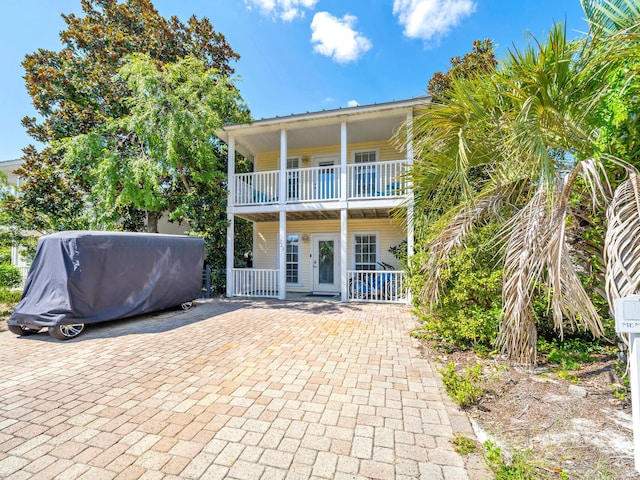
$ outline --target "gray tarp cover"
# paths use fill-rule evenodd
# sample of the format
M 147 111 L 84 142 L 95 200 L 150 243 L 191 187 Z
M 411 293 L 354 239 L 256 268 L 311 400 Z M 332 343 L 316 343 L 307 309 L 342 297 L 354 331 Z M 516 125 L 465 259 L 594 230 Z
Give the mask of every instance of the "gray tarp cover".
M 77 323 L 92 323 L 128 317 L 176 306 L 199 297 L 201 287 L 204 252 L 204 241 L 197 237 L 117 232 L 67 231 L 41 237 L 38 242 L 35 258 L 28 274 L 23 294 L 8 322 L 11 325 L 35 325 L 43 327 Z

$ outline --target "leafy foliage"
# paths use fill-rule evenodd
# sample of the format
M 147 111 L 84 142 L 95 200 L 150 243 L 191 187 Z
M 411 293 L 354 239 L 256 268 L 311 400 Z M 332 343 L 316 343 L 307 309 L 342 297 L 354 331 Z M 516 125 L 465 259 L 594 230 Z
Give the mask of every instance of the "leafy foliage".
M 640 270 L 635 249 L 615 248 L 603 255 L 602 243 L 621 246 L 632 244 L 638 221 L 637 202 L 639 187 L 634 166 L 637 134 L 635 114 L 638 98 L 639 12 L 630 0 L 593 0 L 585 10 L 594 22 L 587 37 L 569 42 L 563 24 L 555 24 L 546 38 L 520 49 L 512 49 L 496 70 L 484 75 L 451 77 L 445 94 L 413 120 L 415 162 L 412 174 L 418 217 L 435 226 L 417 231 L 424 249 L 422 290 L 413 293 L 427 304 L 439 304 L 448 276 L 449 257 L 455 256 L 473 230 L 489 221 L 499 223 L 504 246 L 501 256 L 502 276 L 502 320 L 497 341 L 501 351 L 520 363 L 535 363 L 538 328 L 548 328 L 539 323 L 540 288 L 548 294 L 546 318 L 561 340 L 566 332 L 588 331 L 595 338 L 606 333 L 601 317 L 603 304 L 592 301 L 605 290 L 601 280 L 606 276 L 609 308 L 613 298 L 640 284 Z M 604 232 L 603 212 L 608 205 L 607 228 Z M 402 143 L 407 132 L 400 132 L 396 138 Z
M 10 311 L 6 312 L 0 309 L 0 317 L 11 313 L 14 305 L 20 300 L 23 291 L 8 288 L 6 287 L 0 287 L 0 304 L 5 304 L 9 306 Z
M 9 288 L 18 287 L 22 282 L 22 278 L 20 270 L 18 268 L 7 262 L 8 263 L 0 263 L 0 287 L 4 287 Z
M 442 376 L 442 380 L 447 393 L 456 403 L 460 408 L 467 408 L 479 400 L 484 392 L 478 385 L 481 374 L 481 365 L 477 364 L 467 367 L 463 373 L 459 373 L 454 362 L 449 362 L 445 368 L 439 370 Z
M 501 320 L 501 284 L 502 270 L 499 263 L 497 238 L 498 232 L 498 224 L 491 224 L 477 230 L 468 237 L 464 248 L 460 248 L 446 259 L 446 265 L 442 265 L 443 275 L 443 291 L 439 302 L 435 305 L 421 304 L 422 329 L 433 333 L 440 341 L 487 351 L 492 349 L 496 338 Z M 419 253 L 417 257 L 418 262 L 425 253 Z
M 59 34 L 63 47 L 60 51 L 40 50 L 26 56 L 23 62 L 27 90 L 40 117 L 23 119 L 23 123 L 32 137 L 46 146 L 40 152 L 32 145 L 24 149 L 23 164 L 18 173 L 24 180 L 20 196 L 7 199 L 5 210 L 11 217 L 7 224 L 44 232 L 68 229 L 84 229 L 96 224 L 96 219 L 86 202 L 95 185 L 90 166 L 66 161 L 63 139 L 85 134 L 129 113 L 130 106 L 127 102 L 131 92 L 123 78 L 116 75 L 128 54 L 145 53 L 158 65 L 165 65 L 187 56 L 198 58 L 207 68 L 214 68 L 222 78 L 234 73 L 230 62 L 239 58 L 229 45 L 223 35 L 215 31 L 209 20 L 193 17 L 185 24 L 175 17 L 167 19 L 159 15 L 150 0 L 82 0 L 83 16 L 62 15 L 67 27 Z M 120 212 L 125 228 L 140 229 L 139 212 L 123 207 Z
M 450 69 L 446 72 L 435 72 L 433 76 L 428 83 L 428 93 L 432 95 L 436 101 L 442 99 L 447 96 L 449 90 L 453 79 L 462 78 L 471 78 L 479 75 L 493 72 L 498 63 L 495 56 L 493 41 L 489 39 L 475 40 L 472 46 L 472 50 L 462 57 L 457 56 L 450 58 Z
M 166 212 L 172 221 L 188 221 L 199 230 L 208 228 L 199 215 L 208 208 L 218 214 L 225 211 L 226 197 L 224 187 L 224 175 L 214 147 L 212 133 L 228 122 L 237 123 L 248 120 L 248 115 L 233 84 L 213 69 L 208 69 L 201 61 L 191 57 L 181 59 L 160 69 L 148 55 L 137 54 L 126 58 L 120 73 L 132 93 L 127 102 L 131 112 L 120 118 L 107 121 L 104 126 L 85 135 L 79 135 L 69 140 L 64 159 L 72 168 L 89 171 L 95 180 L 90 199 L 95 208 L 97 222 L 110 228 L 116 225 L 123 210 L 146 211 L 148 230 L 157 233 L 157 219 Z M 205 221 L 212 221 L 211 215 L 207 215 Z
M 540 467 L 530 460 L 527 451 L 518 451 L 514 453 L 508 463 L 504 460 L 501 448 L 494 442 L 487 440 L 484 444 L 484 458 L 488 465 L 495 475 L 496 480 L 538 480 L 540 478 Z

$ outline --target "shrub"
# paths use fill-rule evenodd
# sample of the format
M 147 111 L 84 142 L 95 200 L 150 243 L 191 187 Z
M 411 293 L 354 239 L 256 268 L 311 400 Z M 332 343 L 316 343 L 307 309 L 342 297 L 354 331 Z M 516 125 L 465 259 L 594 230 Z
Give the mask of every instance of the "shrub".
M 0 287 L 5 287 L 9 288 L 18 287 L 22 282 L 22 276 L 19 269 L 9 263 L 0 263 Z
M 442 380 L 446 391 L 449 397 L 453 400 L 462 408 L 467 408 L 479 400 L 483 393 L 483 389 L 476 385 L 479 382 L 481 374 L 481 363 L 466 367 L 465 372 L 459 374 L 454 363 L 450 361 L 445 368 L 438 370 L 442 375 Z
M 0 249 L 0 264 L 9 263 L 11 262 L 11 247 L 9 246 L 1 246 Z
M 4 287 L 0 287 L 0 304 L 16 304 L 20 300 L 22 293 L 20 290 L 14 290 Z
M 498 226 L 492 224 L 481 228 L 469 236 L 465 247 L 450 257 L 444 270 L 446 276 L 443 291 L 438 304 L 432 307 L 425 305 L 418 305 L 422 310 L 423 328 L 444 342 L 480 350 L 491 350 L 496 337 L 501 319 L 501 298 L 502 268 L 497 262 L 498 247 L 495 240 L 498 232 Z M 422 285 L 418 278 L 412 282 L 414 297 L 419 301 L 422 296 L 418 290 Z

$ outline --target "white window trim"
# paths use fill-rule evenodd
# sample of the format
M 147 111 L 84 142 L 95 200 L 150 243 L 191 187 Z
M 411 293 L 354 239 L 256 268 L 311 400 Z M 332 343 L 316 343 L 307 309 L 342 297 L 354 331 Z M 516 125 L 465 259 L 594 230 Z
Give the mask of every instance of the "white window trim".
M 352 232 L 351 237 L 351 256 L 350 269 L 356 271 L 356 236 L 361 235 L 376 235 L 376 271 L 378 268 L 378 264 L 381 260 L 380 243 L 380 235 L 379 231 L 363 231 L 359 232 Z
M 296 232 L 287 232 L 287 236 L 294 235 L 298 236 L 298 283 L 291 283 L 287 282 L 286 285 L 293 287 L 301 287 L 304 285 L 301 280 L 302 274 L 302 269 L 301 265 L 302 257 L 302 233 Z M 280 268 L 278 260 L 277 263 L 277 269 Z M 279 234 L 278 236 L 278 240 L 277 244 L 280 245 L 279 238 Z M 285 278 L 286 276 L 286 262 L 285 264 Z M 286 261 L 286 251 L 285 253 L 285 263 Z M 285 240 L 285 249 L 286 247 L 286 238 Z
M 311 156 L 311 166 L 314 167 L 316 166 L 316 162 L 324 158 L 328 159 L 331 158 L 335 160 L 334 166 L 340 167 L 340 152 L 336 152 L 338 153 L 332 153 L 320 154 Z
M 376 157 L 375 161 L 376 163 L 381 161 L 380 158 L 380 148 L 369 148 L 367 149 L 363 149 L 353 150 L 351 153 L 351 164 L 356 164 L 355 159 L 357 153 L 360 153 L 375 152 L 375 157 Z M 375 163 L 373 162 L 364 162 L 365 164 L 368 163 Z M 360 165 L 363 163 L 359 163 L 356 165 Z
M 291 156 L 287 157 L 287 162 L 289 162 L 289 160 L 297 160 L 298 166 L 294 168 L 289 168 L 287 165 L 287 170 L 293 170 L 302 168 L 302 157 L 298 155 L 294 156 Z

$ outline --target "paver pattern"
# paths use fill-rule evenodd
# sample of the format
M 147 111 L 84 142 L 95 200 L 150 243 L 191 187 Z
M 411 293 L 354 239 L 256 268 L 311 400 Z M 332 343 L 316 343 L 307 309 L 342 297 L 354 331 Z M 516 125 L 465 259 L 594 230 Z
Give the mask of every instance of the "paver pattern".
M 455 431 L 472 435 L 469 421 L 444 398 L 434 367 L 419 355 L 418 343 L 407 334 L 416 323 L 406 306 L 326 302 L 233 300 L 204 300 L 189 312 L 172 312 L 91 326 L 77 339 L 60 343 L 44 333 L 29 337 L 17 337 L 7 331 L 0 333 L 0 479 L 264 479 L 410 479 L 445 480 L 478 478 L 480 470 L 470 470 L 449 442 Z

